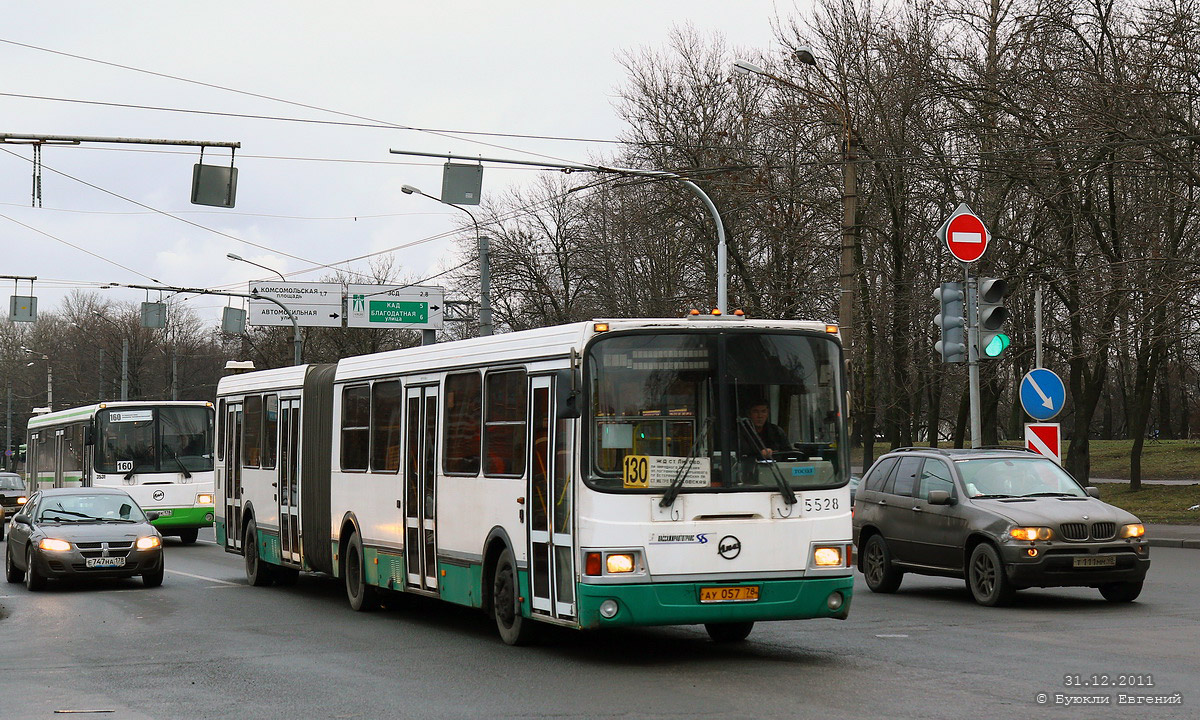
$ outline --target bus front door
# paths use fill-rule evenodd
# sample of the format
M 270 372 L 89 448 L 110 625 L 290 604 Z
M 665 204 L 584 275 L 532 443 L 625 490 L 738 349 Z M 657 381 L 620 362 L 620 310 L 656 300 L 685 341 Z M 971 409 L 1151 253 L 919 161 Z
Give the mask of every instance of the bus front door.
M 224 481 L 221 488 L 222 503 L 225 509 L 225 547 L 240 551 L 242 544 L 241 511 L 241 461 L 242 405 L 238 403 L 229 403 L 227 407 L 224 425 L 224 436 L 221 440 L 224 444 L 224 455 L 226 460 Z
M 301 562 L 299 535 L 299 469 L 300 399 L 280 399 L 280 439 L 278 469 L 278 501 L 279 505 L 281 557 L 284 561 L 297 564 Z
M 554 378 L 549 376 L 530 378 L 530 405 L 531 433 L 528 498 L 529 569 L 534 613 L 566 619 L 575 617 L 572 527 L 572 495 L 570 483 L 570 461 L 574 427 L 570 419 L 556 420 Z
M 436 467 L 438 426 L 437 418 L 438 386 L 407 387 L 405 398 L 405 496 L 404 500 L 405 526 L 405 554 L 407 587 L 437 593 L 436 494 Z

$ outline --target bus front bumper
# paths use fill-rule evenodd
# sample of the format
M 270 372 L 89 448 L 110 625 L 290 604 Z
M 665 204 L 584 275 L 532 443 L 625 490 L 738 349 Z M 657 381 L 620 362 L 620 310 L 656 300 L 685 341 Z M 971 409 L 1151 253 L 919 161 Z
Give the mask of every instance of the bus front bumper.
M 580 628 L 690 624 L 822 618 L 847 618 L 853 590 L 853 575 L 838 577 L 732 582 L 699 582 L 614 585 L 577 585 Z M 701 588 L 726 587 L 755 586 L 759 588 L 757 601 L 700 602 Z M 601 613 L 601 606 L 609 599 L 616 603 L 616 611 L 610 618 Z
M 213 506 L 199 506 L 197 507 L 147 508 L 161 513 L 168 511 L 172 514 L 158 517 L 151 524 L 161 530 L 173 528 L 205 528 L 213 525 L 214 511 Z

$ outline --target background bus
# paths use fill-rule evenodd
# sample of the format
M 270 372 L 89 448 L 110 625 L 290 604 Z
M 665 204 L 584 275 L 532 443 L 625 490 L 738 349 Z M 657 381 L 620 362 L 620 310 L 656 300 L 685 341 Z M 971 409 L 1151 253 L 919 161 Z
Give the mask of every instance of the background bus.
M 382 589 L 432 596 L 489 611 L 506 643 L 526 642 L 535 621 L 576 628 L 703 623 L 715 640 L 742 640 L 756 621 L 847 616 L 853 586 L 844 375 L 836 328 L 819 323 L 702 317 L 691 319 L 593 321 L 348 358 L 333 365 L 302 366 L 228 376 L 218 386 L 217 537 L 227 550 L 244 556 L 248 580 L 255 585 L 292 582 L 300 570 L 342 577 L 351 607 L 369 609 Z M 748 417 L 765 406 L 776 448 L 765 454 Z
M 177 535 L 185 543 L 195 542 L 199 528 L 211 526 L 214 518 L 213 497 L 213 458 L 214 414 L 212 402 L 105 402 L 103 403 L 42 414 L 29 419 L 26 446 L 26 478 L 30 494 L 39 488 L 79 486 L 116 486 L 126 491 L 146 510 L 157 510 L 161 515 L 152 523 L 165 535 Z

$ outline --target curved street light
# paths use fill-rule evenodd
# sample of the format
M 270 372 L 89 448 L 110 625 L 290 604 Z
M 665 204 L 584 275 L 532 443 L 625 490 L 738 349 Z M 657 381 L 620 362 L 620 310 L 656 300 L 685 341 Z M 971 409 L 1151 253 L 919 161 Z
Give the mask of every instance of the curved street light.
M 301 354 L 301 341 L 297 322 L 289 309 L 277 300 L 264 296 L 260 295 L 258 296 L 273 302 L 284 309 L 292 323 L 293 329 L 294 365 L 302 365 Z M 283 274 L 276 270 L 267 266 L 248 260 L 234 253 L 227 253 L 226 257 L 232 261 L 237 261 L 246 263 L 269 271 L 279 276 L 283 282 L 287 282 L 286 278 Z
M 737 73 L 744 75 L 758 75 L 816 98 L 823 104 L 837 112 L 842 125 L 843 199 L 842 245 L 840 259 L 839 325 L 845 348 L 849 351 L 852 346 L 854 311 L 853 307 L 854 283 L 857 272 L 854 252 L 857 246 L 857 160 L 854 148 L 854 133 L 847 107 L 826 94 L 810 88 L 804 87 L 744 60 L 736 60 L 731 68 Z M 815 55 L 809 46 L 800 46 L 793 55 L 801 63 L 813 66 L 822 77 L 827 79 L 817 64 Z
M 400 190 L 405 194 L 416 194 L 465 212 L 471 219 L 475 230 L 480 261 L 480 293 L 479 336 L 490 336 L 493 331 L 490 298 L 490 266 L 488 250 L 488 238 L 481 235 L 479 223 L 474 214 L 465 208 L 430 195 L 411 185 L 403 184 Z
M 53 383 L 52 366 L 49 355 L 20 345 L 20 350 L 29 355 L 39 356 L 46 362 L 47 374 L 47 406 L 53 411 Z M 29 362 L 26 367 L 32 366 L 35 363 Z

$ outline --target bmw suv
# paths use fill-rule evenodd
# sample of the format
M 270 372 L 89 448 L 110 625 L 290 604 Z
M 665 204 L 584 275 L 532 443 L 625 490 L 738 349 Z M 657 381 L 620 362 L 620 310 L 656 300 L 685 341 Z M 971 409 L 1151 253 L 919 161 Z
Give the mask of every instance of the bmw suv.
M 1099 500 L 1096 488 L 1085 488 L 1051 459 L 1022 449 L 973 449 L 901 448 L 881 456 L 865 474 L 854 501 L 853 527 L 860 568 L 871 591 L 888 594 L 897 590 L 905 573 L 963 578 L 975 601 L 984 606 L 1007 605 L 1019 588 L 1085 586 L 1096 588 L 1110 602 L 1131 602 L 1139 596 L 1150 561 L 1144 527 L 1136 516 Z

